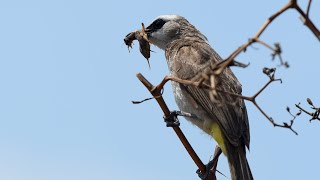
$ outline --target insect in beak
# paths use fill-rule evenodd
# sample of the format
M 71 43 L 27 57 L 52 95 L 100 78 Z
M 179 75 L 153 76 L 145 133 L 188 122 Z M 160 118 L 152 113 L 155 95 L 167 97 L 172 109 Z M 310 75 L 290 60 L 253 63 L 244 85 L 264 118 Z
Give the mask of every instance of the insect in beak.
M 149 57 L 150 59 L 150 43 L 148 39 L 148 34 L 146 34 L 152 32 L 148 29 L 145 29 L 143 22 L 142 24 L 142 29 L 134 32 L 129 33 L 125 38 L 124 41 L 125 43 L 128 47 L 129 48 L 131 47 L 132 49 L 132 44 L 134 40 L 138 40 L 139 42 L 139 48 L 141 53 L 147 60 L 150 69 Z

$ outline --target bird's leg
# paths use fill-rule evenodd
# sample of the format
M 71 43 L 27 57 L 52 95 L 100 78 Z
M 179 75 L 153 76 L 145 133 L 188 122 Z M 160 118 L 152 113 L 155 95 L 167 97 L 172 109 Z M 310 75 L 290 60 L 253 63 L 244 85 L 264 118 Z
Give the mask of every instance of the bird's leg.
M 189 112 L 180 111 L 176 111 L 177 115 L 180 116 L 191 118 L 194 118 L 199 119 L 195 114 L 187 113 Z
M 206 171 L 207 172 L 203 173 L 198 169 L 196 173 L 197 173 L 199 177 L 203 180 L 207 180 L 208 177 L 210 176 L 210 177 L 214 176 L 215 178 L 215 172 L 217 171 L 217 167 L 219 156 L 220 156 L 222 152 L 221 148 L 217 145 L 215 149 L 214 156 L 212 160 L 210 161 L 209 162 L 209 163 L 205 165 L 206 167 Z
M 167 127 L 177 127 L 181 124 L 180 123 L 177 116 L 182 116 L 190 118 L 196 118 L 198 117 L 194 114 L 189 113 L 182 111 L 171 111 L 169 116 L 168 117 L 164 117 L 164 119 L 167 125 Z
M 169 127 L 176 127 L 180 126 L 180 123 L 177 116 L 178 116 L 178 115 L 177 111 L 171 111 L 169 116 L 165 116 L 163 117 L 165 122 L 166 122 L 166 126 Z

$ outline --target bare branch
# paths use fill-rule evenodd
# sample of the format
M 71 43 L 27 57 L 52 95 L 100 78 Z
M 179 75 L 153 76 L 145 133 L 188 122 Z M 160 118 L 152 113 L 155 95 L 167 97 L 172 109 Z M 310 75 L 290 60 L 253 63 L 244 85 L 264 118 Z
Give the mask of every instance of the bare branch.
M 226 62 L 224 68 L 228 66 L 233 60 L 234 59 L 242 52 L 246 50 L 247 47 L 256 42 L 257 42 L 258 39 L 260 43 L 261 42 L 259 39 L 259 38 L 261 35 L 266 29 L 276 18 L 287 10 L 291 8 L 292 8 L 293 5 L 291 1 L 284 6 L 277 12 L 268 18 L 258 31 L 253 37 L 254 38 L 249 39 L 249 41 L 242 45 L 230 55 L 229 56 L 226 60 Z
M 295 8 L 301 16 L 301 18 L 304 24 L 305 25 L 309 28 L 319 41 L 320 41 L 320 32 L 319 30 L 310 19 L 308 15 L 305 13 L 303 11 L 300 6 L 295 2 L 297 1 L 291 0 L 295 3 L 293 3 L 293 8 Z M 311 3 L 310 0 L 309 3 Z
M 299 110 L 312 117 L 311 118 L 309 121 L 310 121 L 310 122 L 314 120 L 316 120 L 320 121 L 320 107 L 316 107 L 311 100 L 312 99 L 307 98 L 307 101 L 310 106 L 311 104 L 311 109 L 313 109 L 313 112 L 310 112 L 306 110 L 300 106 L 300 103 L 294 105 L 298 108 Z
M 188 80 L 184 80 L 179 78 L 168 76 L 165 77 L 160 83 L 160 84 L 155 87 L 150 91 L 153 91 L 161 89 L 164 87 L 165 83 L 169 81 L 169 80 L 186 85 L 190 85 L 211 90 L 211 93 L 217 92 L 226 94 L 239 98 L 252 102 L 256 107 L 269 121 L 272 125 L 276 127 L 280 127 L 289 129 L 298 136 L 298 134 L 296 131 L 292 129 L 293 121 L 292 119 L 289 124 L 283 121 L 283 124 L 279 124 L 274 121 L 272 117 L 268 116 L 266 112 L 257 104 L 256 99 L 272 82 L 279 81 L 281 82 L 281 79 L 276 79 L 275 76 L 275 68 L 264 68 L 263 71 L 269 78 L 269 80 L 258 92 L 251 96 L 243 96 L 243 95 L 221 90 L 215 85 L 214 86 L 206 84 L 203 80 L 199 81 Z M 216 95 L 211 95 L 214 96 Z M 224 103 L 226 102 L 221 102 Z
M 164 78 L 162 87 L 160 86 L 153 86 L 142 74 L 138 73 L 137 76 L 137 77 L 144 85 L 149 91 L 157 101 L 164 114 L 165 117 L 169 117 L 170 115 L 170 111 L 167 106 L 161 94 L 161 90 L 166 82 L 167 82 L 166 77 Z M 202 162 L 190 144 L 181 130 L 178 126 L 174 126 L 176 127 L 172 127 L 176 134 L 179 138 L 181 142 L 184 146 L 187 151 L 199 169 L 202 174 L 206 173 L 206 167 Z M 215 177 L 215 174 L 213 174 L 209 172 L 208 178 L 212 177 Z
M 274 49 L 269 45 L 265 43 L 259 39 L 261 35 L 265 32 L 266 28 L 278 17 L 282 14 L 289 9 L 293 8 L 294 9 L 303 17 L 304 23 L 307 27 L 311 30 L 318 40 L 320 40 L 320 32 L 310 19 L 308 14 L 310 9 L 311 4 L 311 0 L 309 0 L 307 11 L 305 14 L 297 3 L 296 0 L 291 0 L 286 4 L 279 10 L 268 18 L 260 28 L 256 34 L 250 39 L 233 52 L 226 60 L 224 64 L 221 68 L 223 69 L 227 67 L 240 53 L 245 51 L 247 47 L 257 42 L 261 44 L 274 51 L 276 49 Z M 281 65 L 288 67 L 288 63 L 283 61 L 281 57 L 282 56 L 278 56 L 280 57 Z

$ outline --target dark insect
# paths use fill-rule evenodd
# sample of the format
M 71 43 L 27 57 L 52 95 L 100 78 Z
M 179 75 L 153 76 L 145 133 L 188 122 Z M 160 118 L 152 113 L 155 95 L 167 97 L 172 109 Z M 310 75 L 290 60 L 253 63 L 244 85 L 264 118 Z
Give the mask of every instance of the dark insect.
M 134 31 L 136 32 L 130 32 L 129 35 L 128 33 L 124 39 L 125 44 L 128 46 L 128 50 L 130 48 L 132 48 L 132 44 L 134 40 L 138 40 L 139 42 L 139 48 L 141 53 L 147 60 L 150 69 L 149 57 L 150 59 L 150 44 L 146 34 L 144 25 L 142 22 L 142 29 L 140 30 Z

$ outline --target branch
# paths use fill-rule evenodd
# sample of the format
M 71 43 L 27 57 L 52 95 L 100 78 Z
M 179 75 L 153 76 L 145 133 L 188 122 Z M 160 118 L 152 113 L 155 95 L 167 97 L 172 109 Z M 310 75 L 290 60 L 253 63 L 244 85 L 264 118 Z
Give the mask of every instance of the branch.
M 320 32 L 318 29 L 310 19 L 309 16 L 309 12 L 312 0 L 309 0 L 307 11 L 308 12 L 304 13 L 300 6 L 297 4 L 297 0 L 291 0 L 286 4 L 279 10 L 268 18 L 260 28 L 256 34 L 245 43 L 242 45 L 237 49 L 226 59 L 223 67 L 220 67 L 223 69 L 227 67 L 240 53 L 246 51 L 247 47 L 257 42 L 263 45 L 272 50 L 274 50 L 273 48 L 265 43 L 261 43 L 264 42 L 260 40 L 260 36 L 264 33 L 267 27 L 278 17 L 282 14 L 289 9 L 294 9 L 302 16 L 304 23 L 313 33 L 320 42 Z M 280 59 L 281 63 L 281 65 L 285 65 L 286 67 L 286 63 L 283 63 L 282 59 Z
M 309 28 L 319 41 L 320 41 L 320 32 L 319 30 L 310 19 L 309 16 L 308 12 L 309 12 L 311 1 L 309 1 L 307 12 L 308 13 L 304 13 L 300 6 L 296 3 L 296 0 L 291 0 L 295 3 L 293 3 L 293 8 L 296 9 L 301 16 L 300 20 L 301 19 L 303 21 L 304 25 L 305 25 Z
M 263 72 L 269 77 L 269 81 L 255 94 L 253 96 L 247 97 L 249 96 L 244 96 L 237 94 L 229 92 L 223 91 L 218 91 L 220 92 L 228 94 L 236 97 L 241 98 L 248 101 L 252 102 L 255 106 L 269 121 L 275 127 L 287 128 L 287 129 L 291 130 L 294 134 L 298 135 L 298 134 L 292 127 L 295 118 L 289 122 L 291 123 L 289 124 L 283 121 L 283 124 L 279 124 L 274 121 L 272 117 L 268 116 L 266 112 L 262 109 L 256 101 L 256 99 L 269 85 L 273 82 L 278 81 L 282 82 L 281 79 L 275 79 L 274 72 L 275 74 L 275 68 L 270 69 L 268 68 L 264 68 Z
M 256 101 L 256 98 L 273 82 L 278 81 L 282 82 L 281 79 L 276 79 L 275 76 L 275 68 L 263 68 L 263 73 L 267 75 L 269 77 L 269 81 L 255 94 L 251 96 L 244 96 L 240 94 L 233 93 L 228 91 L 224 91 L 217 88 L 216 85 L 210 85 L 206 83 L 205 82 L 203 78 L 199 81 L 189 80 L 185 80 L 178 78 L 169 76 L 165 76 L 163 80 L 157 85 L 155 89 L 162 89 L 166 83 L 170 80 L 179 83 L 186 85 L 190 85 L 211 90 L 210 94 L 211 93 L 216 94 L 216 92 L 227 94 L 232 96 L 246 100 L 252 102 L 255 106 L 269 121 L 274 127 L 278 127 L 290 129 L 294 134 L 298 135 L 298 134 L 292 127 L 293 123 L 292 119 L 290 122 L 292 122 L 289 124 L 285 122 L 282 123 L 284 124 L 279 124 L 274 121 L 272 117 L 268 116 L 266 112 L 262 109 Z
M 291 8 L 292 8 L 293 5 L 291 1 L 284 6 L 277 12 L 268 18 L 255 35 L 245 43 L 242 45 L 230 55 L 229 56 L 226 60 L 226 65 L 222 68 L 226 68 L 233 60 L 234 59 L 242 52 L 244 52 L 247 48 L 247 47 L 256 42 L 262 42 L 259 38 L 261 35 L 266 29 L 276 18 L 287 10 Z
M 153 86 L 142 74 L 138 73 L 137 76 L 137 77 L 149 91 L 157 101 L 164 114 L 164 117 L 169 117 L 170 115 L 170 111 L 167 106 L 163 98 L 162 97 L 161 91 L 163 86 L 160 89 L 159 86 Z M 201 174 L 205 174 L 206 172 L 206 167 L 202 162 L 188 141 L 181 130 L 177 125 L 176 127 L 172 127 L 176 134 L 179 138 L 181 142 L 184 146 L 187 151 L 201 172 Z M 215 176 L 216 175 L 209 172 L 208 178 L 212 178 L 212 180 Z M 164 85 L 165 83 L 162 84 Z
M 312 99 L 307 98 L 307 101 L 310 106 L 311 104 L 311 109 L 315 110 L 313 111 L 315 112 L 309 112 L 300 106 L 300 103 L 294 105 L 298 108 L 299 110 L 312 117 L 311 118 L 309 121 L 310 121 L 310 122 L 314 120 L 316 120 L 320 121 L 320 107 L 316 107 L 311 100 Z

